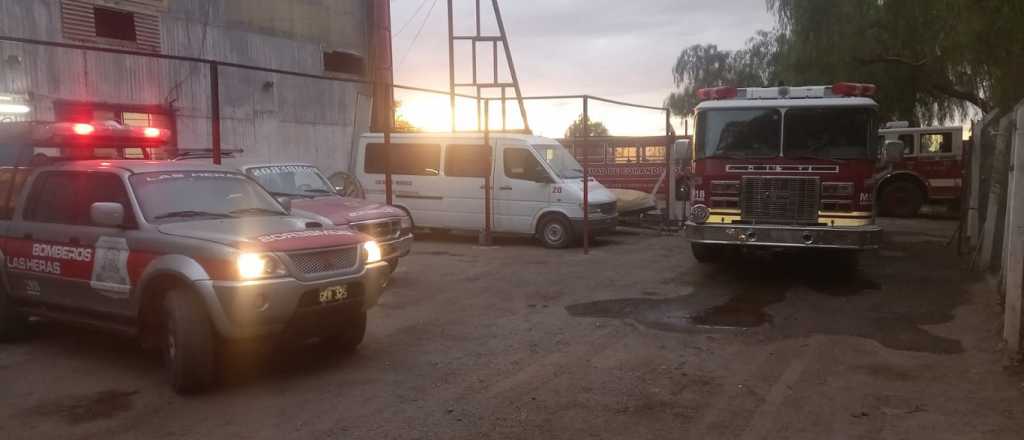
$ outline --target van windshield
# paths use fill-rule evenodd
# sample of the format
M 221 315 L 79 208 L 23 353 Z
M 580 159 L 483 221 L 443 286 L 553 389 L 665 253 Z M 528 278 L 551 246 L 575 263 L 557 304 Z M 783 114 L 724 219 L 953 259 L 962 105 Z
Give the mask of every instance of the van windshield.
M 562 145 L 533 145 L 533 147 L 539 154 L 551 167 L 560 178 L 567 179 L 571 179 L 582 178 L 583 174 L 582 166 L 579 163 Z

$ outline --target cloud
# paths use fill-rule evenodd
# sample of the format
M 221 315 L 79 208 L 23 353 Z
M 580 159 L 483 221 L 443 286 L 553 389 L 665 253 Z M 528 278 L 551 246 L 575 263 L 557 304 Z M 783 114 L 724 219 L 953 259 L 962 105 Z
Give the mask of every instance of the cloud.
M 725 48 L 739 48 L 756 30 L 772 28 L 775 19 L 766 11 L 764 0 L 507 0 L 500 3 L 521 84 L 525 95 L 570 94 L 589 94 L 659 106 L 673 87 L 671 69 L 679 52 L 690 44 L 713 43 Z M 446 0 L 392 0 L 393 27 L 397 30 L 408 21 L 407 29 L 393 41 L 398 82 L 447 90 L 448 77 Z M 475 32 L 472 12 L 473 0 L 454 0 L 458 35 Z M 495 32 L 488 0 L 482 0 L 483 34 Z M 490 47 L 480 52 L 480 75 L 491 75 Z M 469 79 L 469 53 L 468 49 L 457 49 L 465 68 L 459 72 L 460 81 Z M 412 50 L 408 50 L 421 23 L 424 27 Z M 433 1 L 437 2 L 429 21 L 422 22 Z M 427 2 L 416 18 L 408 20 L 422 1 Z

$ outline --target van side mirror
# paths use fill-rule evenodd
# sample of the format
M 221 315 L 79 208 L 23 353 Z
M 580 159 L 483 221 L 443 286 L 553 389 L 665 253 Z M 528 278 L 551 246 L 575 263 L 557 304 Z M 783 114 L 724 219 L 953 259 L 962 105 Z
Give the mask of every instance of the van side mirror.
M 107 202 L 97 202 L 90 205 L 90 220 L 93 225 L 104 227 L 123 227 L 125 215 L 124 206 L 119 203 Z
M 292 202 L 290 198 L 286 197 L 277 197 L 276 199 L 282 206 L 286 211 L 290 213 L 292 210 Z
M 903 153 L 905 146 L 901 140 L 887 140 L 884 144 L 881 161 L 883 165 L 890 165 L 899 162 L 903 160 Z

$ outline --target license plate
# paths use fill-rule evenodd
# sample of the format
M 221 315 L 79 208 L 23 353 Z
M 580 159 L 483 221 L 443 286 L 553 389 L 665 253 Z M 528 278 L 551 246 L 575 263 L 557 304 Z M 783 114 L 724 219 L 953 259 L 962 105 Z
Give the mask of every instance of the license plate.
M 343 285 L 341 286 L 333 286 L 322 289 L 319 293 L 319 300 L 321 304 L 333 303 L 345 300 L 348 296 L 348 290 L 347 286 Z

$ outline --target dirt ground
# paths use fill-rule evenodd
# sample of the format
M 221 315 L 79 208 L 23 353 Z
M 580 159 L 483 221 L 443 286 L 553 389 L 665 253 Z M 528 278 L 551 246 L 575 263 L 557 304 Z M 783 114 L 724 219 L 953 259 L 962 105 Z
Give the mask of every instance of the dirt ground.
M 683 238 L 629 230 L 601 240 L 589 257 L 577 249 L 551 251 L 520 239 L 499 240 L 496 247 L 480 248 L 471 237 L 419 236 L 413 255 L 405 259 L 380 306 L 371 313 L 368 337 L 359 352 L 350 356 L 324 354 L 305 346 L 262 356 L 243 352 L 229 356 L 223 387 L 198 397 L 178 397 L 165 384 L 159 362 L 128 340 L 40 322 L 32 341 L 0 346 L 0 438 L 114 439 L 119 438 L 303 438 L 436 439 L 518 438 L 869 439 L 1024 439 L 1024 377 L 1005 367 L 999 339 L 1001 313 L 996 295 L 967 273 L 947 242 L 956 226 L 950 221 L 888 221 L 885 250 L 863 256 L 858 273 L 835 271 L 825 258 L 810 256 L 752 255 L 716 267 L 696 264 Z

